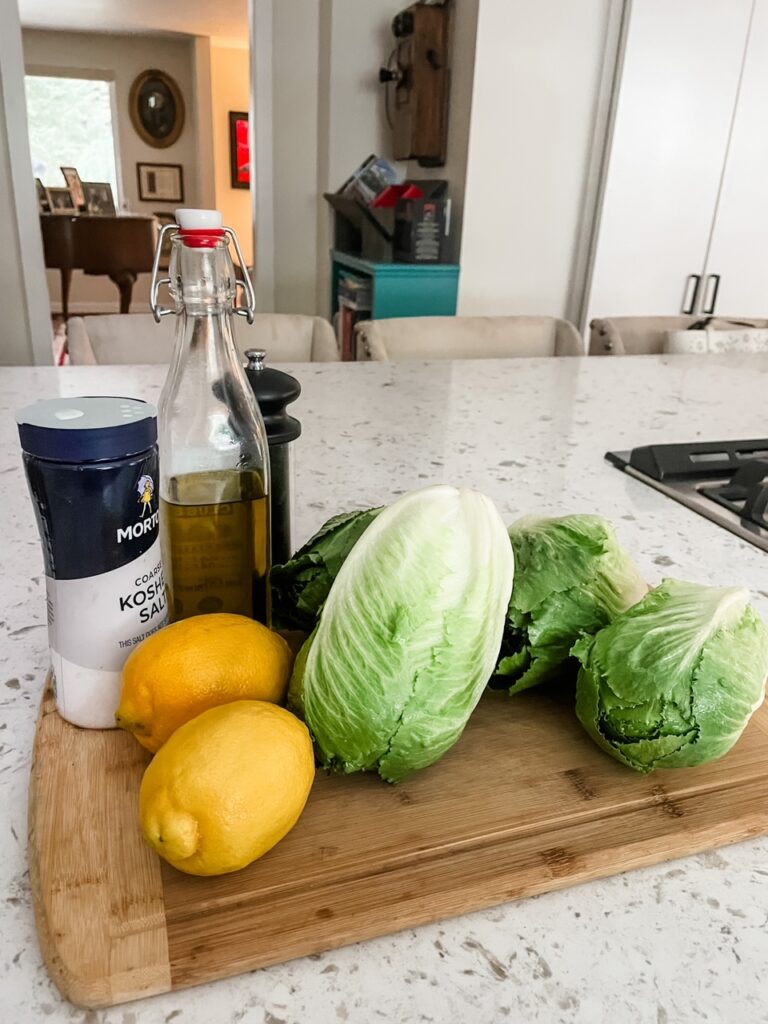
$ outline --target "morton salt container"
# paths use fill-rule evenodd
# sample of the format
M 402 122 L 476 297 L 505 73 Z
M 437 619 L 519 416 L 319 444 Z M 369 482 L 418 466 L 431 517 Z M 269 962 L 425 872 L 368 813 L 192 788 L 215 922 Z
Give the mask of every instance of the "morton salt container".
M 158 533 L 158 469 L 156 409 L 137 399 L 114 397 L 85 397 L 44 400 L 18 411 L 17 420 L 25 468 L 43 546 L 46 577 L 49 640 L 59 714 L 77 726 L 93 728 L 115 727 L 114 715 L 119 702 L 122 667 L 132 648 L 167 622 L 166 599 Z

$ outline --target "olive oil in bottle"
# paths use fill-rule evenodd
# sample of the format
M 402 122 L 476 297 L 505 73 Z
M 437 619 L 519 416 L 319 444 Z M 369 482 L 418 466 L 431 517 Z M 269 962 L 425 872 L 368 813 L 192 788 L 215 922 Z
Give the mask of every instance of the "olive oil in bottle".
M 177 318 L 175 350 L 159 405 L 160 488 L 160 534 L 171 621 L 201 614 L 220 612 L 242 614 L 270 624 L 268 577 L 270 565 L 270 472 L 266 433 L 257 401 L 246 377 L 234 339 L 233 322 L 236 313 L 253 320 L 253 291 L 247 273 L 241 282 L 247 299 L 244 307 L 234 305 L 238 286 L 228 243 L 233 243 L 241 265 L 245 266 L 235 234 L 223 225 L 218 211 L 178 210 L 178 227 L 163 228 L 153 269 L 152 306 L 156 319 L 175 311 Z M 162 310 L 157 303 L 159 252 L 166 233 L 173 235 L 168 283 L 176 308 Z
M 169 478 L 168 499 L 161 499 L 161 518 L 165 525 L 163 536 L 163 561 L 168 568 L 167 584 L 170 610 L 174 621 L 201 613 L 225 612 L 245 615 L 266 622 L 269 618 L 267 576 L 269 557 L 269 527 L 268 504 L 261 475 L 254 471 L 223 470 L 188 474 Z

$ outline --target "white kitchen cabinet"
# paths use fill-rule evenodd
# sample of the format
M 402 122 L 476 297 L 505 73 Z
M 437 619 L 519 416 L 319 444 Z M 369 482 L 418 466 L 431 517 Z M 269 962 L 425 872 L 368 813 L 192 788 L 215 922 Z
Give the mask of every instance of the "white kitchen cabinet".
M 707 252 L 712 238 L 711 272 L 715 274 L 716 238 L 724 251 L 739 249 L 739 226 L 713 230 L 749 33 L 752 0 L 632 0 L 627 30 L 595 242 L 588 307 L 589 318 L 625 315 L 669 315 L 702 309 Z M 744 114 L 763 138 L 744 141 L 765 156 L 768 152 L 768 131 L 764 128 L 768 106 L 768 29 L 765 25 L 759 46 L 764 67 L 752 69 L 763 94 L 753 100 L 754 111 Z M 768 207 L 754 230 L 768 248 Z M 759 0 L 761 22 L 768 18 L 768 0 Z M 742 302 L 728 298 L 728 313 L 738 313 Z M 720 308 L 725 308 L 725 272 L 722 268 Z M 768 179 L 763 170 L 763 191 L 768 193 Z M 741 188 L 735 173 L 731 192 Z M 755 118 L 762 102 L 762 123 Z M 734 214 L 734 222 L 744 215 L 744 210 Z M 740 133 L 750 135 L 746 123 Z
M 768 0 L 757 0 L 754 13 L 718 204 L 705 266 L 701 311 L 705 313 L 716 312 L 720 315 L 762 317 L 768 316 Z

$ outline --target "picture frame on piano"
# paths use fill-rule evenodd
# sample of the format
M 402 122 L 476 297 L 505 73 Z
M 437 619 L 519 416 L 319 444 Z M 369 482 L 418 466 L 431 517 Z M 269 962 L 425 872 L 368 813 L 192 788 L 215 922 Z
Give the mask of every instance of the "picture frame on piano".
M 50 212 L 50 206 L 47 191 L 40 178 L 35 178 L 35 182 L 39 213 L 45 213 Z
M 68 187 L 47 187 L 46 190 L 49 208 L 52 214 L 67 215 L 77 215 L 79 211 L 73 195 L 71 191 Z
M 116 209 L 111 184 L 107 182 L 82 182 L 86 212 L 92 216 L 116 216 Z
M 76 168 L 61 166 L 60 169 L 66 182 L 67 186 L 72 193 L 75 203 L 79 209 L 85 209 L 86 205 L 82 181 Z

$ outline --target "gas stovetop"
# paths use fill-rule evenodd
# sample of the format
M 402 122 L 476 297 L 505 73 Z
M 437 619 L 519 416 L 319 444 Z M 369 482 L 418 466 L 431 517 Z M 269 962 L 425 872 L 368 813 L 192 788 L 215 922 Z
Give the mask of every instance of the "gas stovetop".
M 760 548 L 768 552 L 768 439 L 760 440 L 654 445 L 635 448 L 630 451 L 608 452 L 605 457 L 615 466 Z

